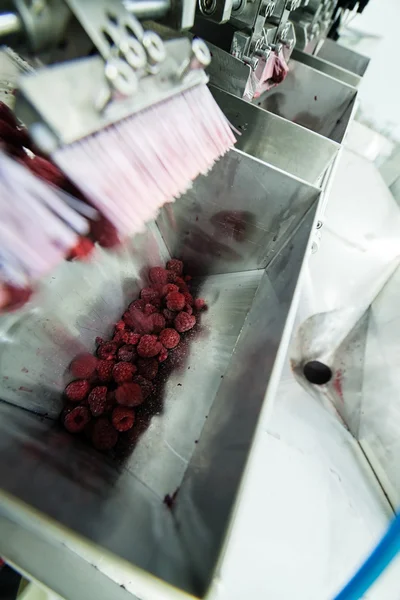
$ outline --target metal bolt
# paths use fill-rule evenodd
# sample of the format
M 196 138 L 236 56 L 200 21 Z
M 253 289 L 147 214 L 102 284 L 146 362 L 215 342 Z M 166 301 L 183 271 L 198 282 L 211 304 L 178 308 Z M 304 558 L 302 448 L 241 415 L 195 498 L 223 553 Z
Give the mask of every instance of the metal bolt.
M 210 15 L 214 13 L 216 9 L 217 4 L 216 0 L 200 0 L 199 6 L 202 13 L 208 15 Z

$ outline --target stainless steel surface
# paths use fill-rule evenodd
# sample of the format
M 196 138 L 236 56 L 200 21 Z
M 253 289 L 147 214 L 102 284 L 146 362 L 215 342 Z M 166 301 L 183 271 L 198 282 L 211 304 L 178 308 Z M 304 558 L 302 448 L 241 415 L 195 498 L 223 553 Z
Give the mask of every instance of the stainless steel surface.
M 91 264 L 66 263 L 45 282 L 36 303 L 24 311 L 1 319 L 1 357 L 0 447 L 2 455 L 0 477 L 4 495 L 0 536 L 3 541 L 10 519 L 25 528 L 30 518 L 22 504 L 9 502 L 10 494 L 41 513 L 41 530 L 49 545 L 62 537 L 67 548 L 74 544 L 77 532 L 88 540 L 97 557 L 105 552 L 113 553 L 100 569 L 105 573 L 113 561 L 130 561 L 135 584 L 150 576 L 150 587 L 160 590 L 160 598 L 180 592 L 152 579 L 149 573 L 190 593 L 202 596 L 208 587 L 225 534 L 258 417 L 269 382 L 317 208 L 320 191 L 238 151 L 230 151 L 208 175 L 195 181 L 191 191 L 163 210 L 157 223 L 119 255 L 99 250 Z M 147 405 L 152 417 L 143 414 L 134 452 L 120 459 L 106 458 L 61 430 L 54 420 L 61 407 L 60 393 L 68 379 L 65 371 L 72 357 L 84 349 L 92 350 L 95 336 L 110 333 L 111 325 L 140 287 L 145 267 L 165 260 L 168 255 L 180 255 L 187 261 L 189 270 L 196 275 L 194 285 L 210 305 L 195 331 L 187 337 L 167 379 L 161 382 L 160 401 Z M 173 513 L 163 503 L 164 494 L 172 494 L 182 484 L 182 507 L 179 493 Z M 19 553 L 20 561 L 38 571 L 38 561 L 28 558 L 29 546 Z M 214 496 L 213 481 L 224 481 Z M 65 577 L 58 577 L 59 585 L 68 585 Z M 219 523 L 215 530 L 208 527 L 214 520 Z M 198 556 L 205 557 L 199 567 Z
M 295 49 L 292 53 L 292 58 L 297 61 L 309 66 L 336 79 L 353 87 L 358 87 L 362 80 L 361 76 L 359 76 L 347 69 L 340 67 L 317 56 L 317 57 Z
M 188 262 L 193 272 L 203 274 L 215 274 L 260 269 L 264 269 L 297 227 L 301 220 L 318 198 L 320 191 L 271 167 L 235 149 L 219 160 L 206 178 L 202 177 L 197 179 L 192 189 L 185 194 L 184 200 L 171 205 L 168 210 L 163 210 L 157 222 L 167 247 Z
M 289 65 L 289 72 L 285 80 L 278 86 L 262 95 L 257 101 L 257 105 L 278 115 L 339 143 L 343 140 L 355 101 L 357 93 L 356 89 L 348 85 L 295 60 L 290 60 Z
M 254 105 L 238 98 L 211 85 L 210 88 L 215 99 L 231 124 L 239 131 L 235 147 L 244 152 L 312 184 L 316 184 L 331 163 L 339 150 L 340 146 L 336 143 Z
M 21 32 L 22 25 L 19 17 L 15 13 L 8 12 L 4 13 L 0 13 L 0 38 L 11 35 Z
M 180 67 L 188 61 L 192 51 L 190 39 L 182 38 L 168 41 L 164 44 L 167 54 L 157 73 L 143 77 L 136 93 L 130 97 L 111 102 L 104 111 L 99 111 L 96 103 L 102 91 L 108 92 L 108 85 L 105 78 L 103 60 L 97 56 L 69 62 L 39 70 L 31 75 L 22 77 L 20 83 L 21 96 L 17 101 L 16 111 L 24 123 L 30 128 L 33 137 L 44 132 L 42 126 L 38 131 L 37 124 L 45 126 L 54 147 L 46 150 L 54 150 L 58 144 L 68 144 L 103 128 L 110 124 L 183 91 L 195 85 L 208 82 L 204 72 L 198 69 L 190 72 L 187 77 L 177 80 L 176 75 Z M 38 145 L 41 140 L 37 138 Z
M 212 58 L 211 62 L 206 71 L 211 83 L 220 88 L 241 98 L 242 98 L 251 73 L 251 67 L 247 64 L 211 43 L 207 42 Z
M 330 62 L 342 68 L 352 72 L 361 77 L 364 75 L 368 67 L 370 60 L 368 57 L 364 56 L 329 39 L 326 39 L 321 47 L 318 51 L 317 56 L 322 59 Z

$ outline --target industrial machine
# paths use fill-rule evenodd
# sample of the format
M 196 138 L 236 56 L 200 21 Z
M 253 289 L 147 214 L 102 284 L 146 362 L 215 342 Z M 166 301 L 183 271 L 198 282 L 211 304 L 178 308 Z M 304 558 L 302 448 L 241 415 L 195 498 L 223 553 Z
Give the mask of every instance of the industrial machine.
M 101 127 L 104 107 L 119 94 L 144 107 L 186 84 L 177 74 L 194 63 L 207 68 L 212 94 L 236 132 L 237 144 L 174 203 L 161 209 L 158 218 L 117 253 L 99 249 L 90 263 L 63 263 L 44 281 L 36 298 L 20 312 L 2 315 L 0 322 L 0 483 L 0 554 L 60 595 L 71 598 L 164 598 L 215 597 L 218 589 L 217 567 L 224 559 L 224 543 L 235 504 L 240 501 L 240 489 L 261 407 L 273 401 L 284 349 L 287 344 L 304 257 L 310 252 L 316 227 L 320 227 L 337 157 L 355 108 L 357 86 L 366 67 L 364 58 L 325 40 L 339 2 L 329 0 L 167 0 L 86 1 L 68 0 L 15 0 L 0 15 L 0 39 L 38 68 L 36 74 L 20 74 L 18 64 L 12 63 L 17 90 L 16 112 L 43 151 L 53 152 L 59 143 L 79 138 L 90 119 Z M 210 304 L 186 358 L 165 384 L 161 406 L 139 438 L 132 454 L 120 462 L 102 455 L 62 431 L 57 424 L 68 363 L 80 350 L 92 350 L 95 336 L 107 335 L 131 294 L 142 283 L 143 269 L 163 262 L 174 255 L 188 262 L 195 276 L 193 285 Z M 206 42 L 212 57 L 211 65 L 190 41 L 200 35 Z M 145 46 L 147 59 L 146 74 L 134 66 Z M 162 500 L 179 490 L 171 510 Z M 88 97 L 97 99 L 83 116 L 82 108 Z M 167 58 L 158 60 L 161 39 Z M 232 218 L 240 230 L 240 235 L 232 235 Z M 119 36 L 122 22 L 129 39 Z M 112 58 L 114 69 L 103 70 Z

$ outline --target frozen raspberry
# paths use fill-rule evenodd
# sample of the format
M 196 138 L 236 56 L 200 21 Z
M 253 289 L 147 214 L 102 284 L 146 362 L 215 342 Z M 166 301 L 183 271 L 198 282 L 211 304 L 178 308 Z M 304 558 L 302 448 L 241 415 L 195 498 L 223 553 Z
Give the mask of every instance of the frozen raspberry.
M 119 330 L 117 331 L 116 331 L 112 339 L 112 342 L 116 343 L 119 347 L 122 343 L 124 343 L 123 335 L 127 332 L 123 330 Z
M 136 406 L 140 405 L 143 401 L 143 395 L 141 387 L 138 383 L 124 383 L 118 387 L 115 393 L 116 400 L 118 404 L 125 406 Z
M 104 344 L 104 339 L 99 336 L 98 335 L 95 339 L 95 342 L 97 346 L 100 345 Z
M 139 299 L 134 301 L 129 305 L 129 310 L 134 309 L 136 309 L 142 311 L 144 310 L 146 304 L 145 300 Z
M 117 406 L 119 407 L 114 408 L 112 415 L 112 423 L 114 427 L 117 431 L 122 432 L 126 431 L 132 428 L 135 420 L 135 413 L 133 409 L 121 406 Z
M 145 303 L 149 303 L 153 304 L 157 307 L 160 303 L 160 298 L 159 293 L 155 290 L 149 287 L 141 289 L 141 299 L 145 301 Z
M 140 385 L 141 391 L 142 389 L 143 400 L 146 400 L 154 391 L 154 386 L 151 381 L 150 381 L 146 379 L 142 376 L 138 375 L 134 377 L 134 382 Z
M 184 295 L 179 292 L 173 292 L 169 294 L 168 294 L 166 298 L 166 304 L 168 309 L 174 311 L 179 311 L 183 309 L 185 305 L 185 299 Z
M 69 251 L 68 255 L 67 260 L 75 260 L 73 259 L 83 260 L 91 255 L 95 247 L 92 241 L 84 237 L 80 237 L 75 245 Z
M 136 348 L 132 345 L 123 345 L 118 351 L 117 356 L 119 361 L 128 362 L 134 362 L 137 356 L 137 352 Z
M 119 362 L 114 366 L 113 371 L 113 377 L 116 383 L 122 383 L 132 381 L 134 373 L 138 370 L 135 366 L 129 362 Z
M 176 330 L 181 333 L 189 330 L 193 328 L 196 323 L 196 317 L 185 312 L 181 312 L 176 317 L 174 322 Z
M 185 298 L 185 303 L 188 305 L 192 306 L 194 301 L 193 300 L 193 296 L 188 292 L 184 292 L 183 294 Z
M 118 440 L 118 434 L 108 419 L 104 417 L 97 419 L 93 426 L 92 435 L 92 442 L 94 447 L 98 450 L 108 450 L 113 448 L 116 444 Z
M 107 394 L 107 386 L 97 386 L 93 388 L 88 397 L 88 402 L 91 412 L 95 417 L 100 416 L 104 412 L 106 404 Z
M 179 289 L 181 293 L 189 292 L 189 290 L 188 286 L 184 280 L 182 278 L 178 277 L 177 277 L 175 281 L 175 282 Z
M 77 378 L 82 379 L 90 378 L 96 370 L 97 360 L 95 357 L 88 353 L 84 353 L 74 358 L 71 363 L 70 368 L 71 373 Z
M 207 310 L 207 305 L 204 299 L 200 298 L 199 298 L 194 301 L 194 306 L 197 311 Z
M 157 307 L 149 303 L 145 305 L 144 311 L 143 311 L 145 315 L 150 315 L 156 312 L 157 312 Z
M 107 414 L 111 412 L 116 404 L 115 393 L 114 391 L 108 391 L 107 394 L 106 398 L 106 402 L 104 412 L 104 414 Z
M 151 322 L 152 326 L 151 328 L 153 332 L 158 333 L 163 329 L 164 329 L 166 322 L 165 317 L 158 313 L 155 314 L 151 315 Z
M 163 312 L 163 314 L 167 322 L 168 323 L 172 322 L 175 318 L 176 317 L 176 313 L 168 309 L 164 309 Z
M 163 347 L 160 352 L 158 356 L 158 361 L 161 363 L 165 361 L 168 357 L 168 351 L 167 349 Z
M 159 284 L 163 285 L 167 283 L 168 277 L 168 275 L 167 270 L 161 267 L 154 267 L 149 270 L 149 278 L 152 284 Z
M 167 271 L 168 275 L 168 283 L 172 283 L 171 284 L 175 283 L 176 280 L 178 276 L 176 273 L 170 270 Z
M 153 335 L 144 335 L 141 339 L 137 348 L 138 354 L 142 357 L 146 358 L 150 358 L 155 356 L 159 353 L 161 349 L 161 345 L 158 341 L 157 336 Z
M 167 328 L 160 333 L 159 340 L 165 348 L 169 349 L 173 349 L 178 345 L 180 341 L 180 337 L 179 333 L 175 330 L 171 328 Z
M 69 401 L 77 403 L 85 399 L 90 389 L 90 383 L 86 380 L 77 380 L 72 382 L 67 386 L 65 390 L 65 394 Z
M 130 345 L 137 345 L 141 337 L 141 335 L 137 333 L 131 332 L 126 332 L 128 331 L 124 332 L 122 338 L 124 343 Z
M 78 433 L 84 430 L 84 429 L 91 419 L 89 411 L 86 407 L 82 406 L 75 406 L 64 418 L 64 425 L 67 430 L 72 433 Z
M 183 262 L 178 259 L 172 259 L 167 262 L 167 269 L 173 272 L 177 274 L 175 275 L 181 276 L 183 272 Z
M 125 326 L 125 322 L 123 320 L 119 320 L 115 325 L 115 330 L 117 331 L 124 330 L 126 325 Z
M 193 313 L 193 309 L 192 306 L 186 304 L 184 310 L 186 312 L 190 315 L 194 314 Z
M 98 379 L 102 382 L 106 382 L 111 381 L 112 377 L 112 372 L 115 362 L 116 361 L 100 360 L 99 360 L 97 364 L 97 371 Z
M 106 342 L 98 347 L 97 352 L 97 354 L 100 359 L 107 360 L 113 360 L 115 357 L 117 350 L 117 344 L 114 342 Z
M 156 359 L 139 359 L 137 364 L 138 368 L 138 373 L 143 377 L 148 380 L 153 380 L 157 376 L 158 370 L 158 363 Z
M 177 286 L 174 284 L 168 283 L 162 287 L 161 296 L 164 297 L 168 295 L 169 293 L 178 292 L 179 290 L 178 286 Z
M 125 323 L 127 328 L 134 329 L 135 327 L 135 322 L 132 316 L 130 309 L 123 314 L 123 319 Z

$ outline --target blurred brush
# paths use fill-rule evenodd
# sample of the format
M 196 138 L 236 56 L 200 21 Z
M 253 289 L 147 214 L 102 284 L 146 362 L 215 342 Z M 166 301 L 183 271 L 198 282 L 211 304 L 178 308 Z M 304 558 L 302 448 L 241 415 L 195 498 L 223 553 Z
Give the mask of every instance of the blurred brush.
M 64 201 L 65 193 L 37 178 L 17 162 L 0 151 L 0 283 L 22 290 L 26 288 L 46 274 L 62 260 L 78 242 L 79 236 L 87 234 L 89 227 L 88 222 Z
M 235 139 L 225 118 L 205 85 L 200 85 L 120 122 L 102 131 L 56 151 L 53 156 L 57 164 L 94 204 L 117 228 L 124 237 L 142 230 L 146 222 L 155 218 L 160 208 L 167 202 L 172 201 L 188 189 L 197 175 L 207 173 L 217 159 L 233 145 Z

